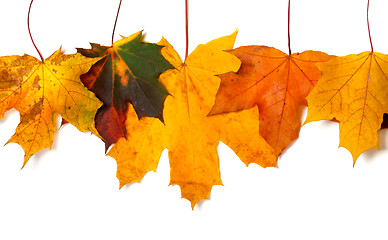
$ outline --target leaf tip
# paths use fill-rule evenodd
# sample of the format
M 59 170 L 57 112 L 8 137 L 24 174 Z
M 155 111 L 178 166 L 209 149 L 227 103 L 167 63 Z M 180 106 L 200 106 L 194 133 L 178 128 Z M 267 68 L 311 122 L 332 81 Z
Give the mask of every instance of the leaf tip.
M 218 107 L 218 109 L 215 103 L 214 104 L 207 115 L 205 116 L 210 117 L 216 115 L 221 114 L 223 113 L 221 109 Z
M 22 170 L 26 165 L 29 159 L 29 156 L 25 155 L 23 164 L 20 170 Z
M 161 124 L 162 122 L 164 126 L 165 124 L 165 122 L 163 116 L 161 116 L 157 118 L 161 121 Z
M 112 144 L 111 142 L 104 141 L 105 145 L 105 153 L 107 156 L 108 152 L 108 151 L 110 147 Z
M 191 202 L 191 208 L 193 212 L 194 210 L 195 205 L 196 207 L 196 203 Z
M 121 190 L 126 184 L 119 180 L 119 190 Z

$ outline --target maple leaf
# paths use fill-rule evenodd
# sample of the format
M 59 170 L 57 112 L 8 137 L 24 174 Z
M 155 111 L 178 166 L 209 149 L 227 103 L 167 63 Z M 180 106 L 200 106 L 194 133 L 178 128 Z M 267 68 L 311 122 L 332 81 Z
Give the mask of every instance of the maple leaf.
M 388 71 L 388 56 L 377 52 L 364 52 L 354 56 L 354 54 L 342 57 L 336 57 L 325 63 L 316 64 L 322 72 L 321 78 L 316 86 L 307 98 L 309 107 L 307 117 L 305 123 L 321 120 L 330 120 L 335 119 L 339 121 L 340 137 L 340 147 L 344 147 L 350 151 L 353 157 L 353 163 L 354 165 L 359 155 L 368 149 L 375 147 L 378 148 L 378 137 L 377 132 L 380 128 L 383 120 L 383 114 L 388 112 L 388 79 L 386 74 Z
M 19 144 L 23 149 L 25 154 L 23 167 L 32 155 L 44 148 L 51 147 L 56 129 L 55 122 L 56 115 L 59 114 L 65 119 L 76 127 L 81 131 L 88 131 L 93 127 L 95 114 L 101 103 L 92 92 L 88 91 L 82 83 L 79 76 L 87 71 L 99 59 L 91 59 L 84 57 L 80 54 L 76 54 L 64 55 L 59 49 L 43 62 L 29 55 L 17 56 L 8 56 L 0 58 L 0 118 L 3 118 L 5 112 L 13 108 L 19 111 L 21 119 L 15 133 L 7 143 L 13 142 Z
M 98 111 L 95 119 L 96 123 L 96 128 L 102 137 L 106 145 L 106 149 L 121 137 L 126 137 L 125 122 L 125 116 L 128 101 L 132 104 L 139 118 L 145 116 L 156 117 L 163 121 L 162 113 L 164 100 L 168 93 L 163 86 L 157 79 L 161 73 L 168 69 L 173 68 L 171 64 L 163 58 L 160 51 L 163 46 L 155 44 L 147 43 L 142 41 L 142 33 L 138 32 L 130 36 L 117 41 L 110 47 L 102 46 L 98 44 L 91 44 L 92 49 L 84 49 L 78 48 L 77 51 L 85 56 L 93 58 L 98 57 L 104 57 L 91 68 L 89 72 L 81 76 L 82 81 L 88 89 L 95 93 L 98 98 L 103 102 L 103 105 Z
M 215 75 L 237 70 L 241 64 L 237 58 L 223 50 L 232 48 L 237 33 L 214 40 L 204 45 L 200 45 L 188 56 L 187 60 L 183 63 L 171 45 L 164 38 L 159 44 L 163 45 L 162 54 L 176 69 L 166 71 L 160 77 L 161 81 L 171 94 L 166 100 L 163 114 L 165 121 L 165 126 L 156 123 L 151 119 L 141 119 L 137 122 L 133 121 L 133 113 L 129 113 L 132 117 L 132 121 L 127 121 L 127 128 L 141 129 L 143 136 L 134 140 L 129 139 L 122 139 L 114 145 L 108 154 L 115 158 L 118 163 L 118 177 L 122 186 L 133 181 L 139 181 L 147 171 L 156 169 L 158 159 L 163 149 L 167 146 L 171 170 L 170 175 L 170 185 L 180 185 L 182 196 L 190 201 L 192 208 L 202 199 L 208 199 L 212 186 L 221 184 L 217 151 L 217 145 L 220 140 L 230 147 L 240 158 L 245 164 L 256 163 L 263 167 L 276 166 L 276 158 L 272 149 L 259 134 L 259 127 L 257 123 L 259 118 L 257 109 L 251 109 L 240 112 L 207 117 L 215 97 L 220 81 Z
M 158 119 L 150 117 L 145 117 L 138 119 L 137 115 L 131 104 L 129 104 L 126 116 L 125 127 L 126 125 L 127 138 L 120 138 L 111 148 L 107 155 L 115 159 L 117 163 L 117 173 L 116 175 L 119 180 L 120 188 L 127 184 L 135 182 L 140 182 L 143 177 L 147 172 L 156 170 L 162 151 L 166 148 L 163 133 L 163 124 Z
M 244 46 L 228 51 L 240 59 L 242 63 L 240 68 L 237 73 L 227 73 L 220 75 L 221 82 L 214 105 L 208 115 L 211 115 L 228 112 L 233 112 L 258 106 L 260 117 L 260 133 L 264 138 L 274 149 L 277 156 L 288 146 L 290 142 L 297 138 L 301 124 L 300 119 L 300 107 L 306 104 L 305 98 L 319 79 L 320 75 L 320 71 L 314 66 L 312 62 L 321 61 L 327 61 L 328 55 L 324 53 L 313 51 L 307 51 L 290 55 L 271 47 L 261 46 Z

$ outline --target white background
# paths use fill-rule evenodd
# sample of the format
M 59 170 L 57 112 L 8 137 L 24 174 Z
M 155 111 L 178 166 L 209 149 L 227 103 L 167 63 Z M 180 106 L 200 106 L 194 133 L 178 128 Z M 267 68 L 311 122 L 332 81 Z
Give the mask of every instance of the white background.
M 300 137 L 281 155 L 277 168 L 264 169 L 256 165 L 245 166 L 230 149 L 221 143 L 219 148 L 221 175 L 224 186 L 213 187 L 210 200 L 201 201 L 192 212 L 189 201 L 181 199 L 179 186 L 169 186 L 169 168 L 166 150 L 163 154 L 156 173 L 148 173 L 140 184 L 133 184 L 118 191 L 119 184 L 116 178 L 116 161 L 104 155 L 104 145 L 99 139 L 87 133 L 79 133 L 73 126 L 67 126 L 58 131 L 51 151 L 46 149 L 33 156 L 24 169 L 20 170 L 24 153 L 17 144 L 9 144 L 0 148 L 0 239 L 239 239 L 388 239 L 388 158 L 387 130 L 379 131 L 380 151 L 373 149 L 361 155 L 353 169 L 351 155 L 346 149 L 338 149 L 338 124 L 326 121 L 308 123 L 301 130 Z M 231 33 L 238 28 L 236 47 L 251 44 L 272 46 L 287 52 L 287 0 L 191 0 L 190 5 L 190 52 L 199 44 Z M 294 0 L 292 4 L 291 27 L 292 51 L 320 50 L 330 54 L 343 55 L 370 50 L 366 21 L 366 0 Z M 87 48 L 90 41 L 110 46 L 110 37 L 119 0 L 35 0 L 31 16 L 31 30 L 37 44 L 45 58 L 61 46 L 68 53 L 75 53 L 75 47 Z M 149 0 L 135 1 L 123 0 L 115 40 L 143 29 L 148 42 L 158 42 L 163 35 L 180 54 L 184 56 L 184 0 Z M 26 54 L 38 56 L 29 39 L 26 22 L 29 0 L 0 0 L 0 55 Z M 371 0 L 370 21 L 375 52 L 388 53 L 388 2 L 384 0 Z M 19 114 L 10 110 L 0 122 L 0 143 L 2 147 L 12 135 L 19 121 Z

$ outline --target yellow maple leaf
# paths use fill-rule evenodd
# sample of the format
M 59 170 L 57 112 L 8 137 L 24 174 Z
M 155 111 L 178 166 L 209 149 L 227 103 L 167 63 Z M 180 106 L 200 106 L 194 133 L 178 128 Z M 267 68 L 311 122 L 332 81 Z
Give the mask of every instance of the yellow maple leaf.
M 19 144 L 23 149 L 25 154 L 23 167 L 32 155 L 44 148 L 51 148 L 56 128 L 55 118 L 58 113 L 67 121 L 74 125 L 81 131 L 94 130 L 94 116 L 101 103 L 94 94 L 86 89 L 79 78 L 80 74 L 86 73 L 89 69 L 98 59 L 91 59 L 84 57 L 80 54 L 76 54 L 64 55 L 59 49 L 43 62 L 29 55 L 17 56 L 8 56 L 0 58 L 0 119 L 3 118 L 5 112 L 12 108 L 18 110 L 21 116 L 20 123 L 16 129 L 15 133 L 7 143 L 13 142 Z
M 377 52 L 364 52 L 354 56 L 354 54 L 342 57 L 337 57 L 333 56 L 331 60 L 325 63 L 318 63 L 317 66 L 322 72 L 321 78 L 307 98 L 308 104 L 308 113 L 305 123 L 324 119 L 329 120 L 335 119 L 339 121 L 340 135 L 340 147 L 344 147 L 350 151 L 353 157 L 353 165 L 355 163 L 360 154 L 369 149 L 374 147 L 378 148 L 378 137 L 377 132 L 380 128 L 383 118 L 383 114 L 388 112 L 388 80 L 387 76 L 388 68 L 388 56 Z
M 163 133 L 163 124 L 159 119 L 151 117 L 142 117 L 140 121 L 132 105 L 128 103 L 128 107 L 125 124 L 126 128 L 127 136 L 126 138 L 120 138 L 112 147 L 107 155 L 117 160 L 117 177 L 120 183 L 120 188 L 127 184 L 135 182 L 140 182 L 143 177 L 147 172 L 156 170 L 162 151 L 166 148 Z
M 163 114 L 165 126 L 152 119 L 137 120 L 134 116 L 130 121 L 127 115 L 126 127 L 138 128 L 139 124 L 148 127 L 140 129 L 146 134 L 134 141 L 122 139 L 114 146 L 109 154 L 118 161 L 118 177 L 122 186 L 132 181 L 139 181 L 146 172 L 156 169 L 157 161 L 155 157 L 159 157 L 162 150 L 167 146 L 171 170 L 170 175 L 170 185 L 180 185 L 182 196 L 191 202 L 192 209 L 200 200 L 208 198 L 212 187 L 221 184 L 217 146 L 220 140 L 230 147 L 240 158 L 245 164 L 256 163 L 263 167 L 276 166 L 276 157 L 273 150 L 259 134 L 259 117 L 257 107 L 236 113 L 223 114 L 209 117 L 207 115 L 213 105 L 220 80 L 216 75 L 231 71 L 238 71 L 241 62 L 231 54 L 224 51 L 233 47 L 236 35 L 234 34 L 214 40 L 204 45 L 199 45 L 183 63 L 171 45 L 164 39 L 158 44 L 166 46 L 162 49 L 162 54 L 176 69 L 166 71 L 160 76 L 160 80 L 172 96 L 167 97 Z M 128 115 L 135 115 L 130 110 Z M 140 144 L 144 147 L 135 146 Z M 131 145 L 132 150 L 128 150 Z

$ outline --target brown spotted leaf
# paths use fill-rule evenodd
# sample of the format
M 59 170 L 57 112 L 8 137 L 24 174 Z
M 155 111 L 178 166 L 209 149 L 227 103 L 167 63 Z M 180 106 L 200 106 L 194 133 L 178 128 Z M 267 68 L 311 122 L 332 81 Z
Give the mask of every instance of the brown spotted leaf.
M 94 125 L 94 116 L 101 103 L 92 92 L 88 91 L 82 83 L 79 76 L 89 70 L 90 68 L 98 59 L 91 59 L 78 54 L 64 55 L 59 49 L 43 62 L 29 55 L 19 56 L 9 56 L 0 58 L 0 118 L 3 118 L 5 112 L 13 108 L 19 111 L 21 119 L 15 133 L 8 142 L 18 143 L 23 149 L 25 153 L 24 166 L 30 157 L 43 148 L 51 148 L 55 132 L 57 128 L 55 120 L 57 115 L 60 114 L 62 118 L 74 125 L 81 131 L 88 131 L 92 129 Z

